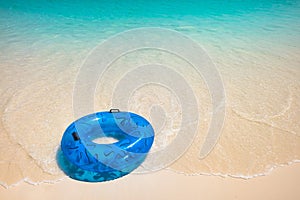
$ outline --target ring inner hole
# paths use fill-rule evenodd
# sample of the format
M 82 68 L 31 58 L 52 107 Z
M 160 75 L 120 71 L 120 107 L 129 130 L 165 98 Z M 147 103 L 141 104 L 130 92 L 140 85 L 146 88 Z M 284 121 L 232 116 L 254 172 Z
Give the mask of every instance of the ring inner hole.
M 113 137 L 100 137 L 95 139 L 91 142 L 98 144 L 110 144 L 118 142 L 119 140 Z
M 110 130 L 105 130 L 103 127 L 104 135 L 102 134 L 100 135 L 96 134 L 94 139 L 92 141 L 93 143 L 100 144 L 112 144 L 117 142 L 123 139 L 124 139 L 124 133 L 121 129 L 117 128 L 110 128 Z M 98 137 L 96 136 L 98 135 Z

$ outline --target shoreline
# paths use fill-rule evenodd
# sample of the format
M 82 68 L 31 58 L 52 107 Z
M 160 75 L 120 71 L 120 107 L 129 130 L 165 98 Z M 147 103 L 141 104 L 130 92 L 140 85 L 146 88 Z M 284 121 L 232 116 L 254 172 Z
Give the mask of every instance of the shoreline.
M 19 199 L 21 195 L 23 198 L 36 199 L 70 198 L 75 199 L 97 199 L 101 198 L 110 199 L 123 199 L 132 198 L 155 199 L 177 198 L 181 196 L 190 199 L 200 199 L 198 198 L 213 199 L 219 198 L 228 199 L 252 199 L 256 198 L 273 199 L 299 199 L 300 193 L 296 186 L 300 184 L 300 162 L 292 165 L 275 169 L 269 175 L 257 177 L 252 179 L 241 179 L 229 177 L 225 178 L 217 176 L 188 176 L 164 170 L 155 173 L 140 175 L 129 175 L 117 180 L 113 181 L 98 183 L 90 183 L 80 182 L 67 178 L 55 184 L 44 183 L 36 186 L 23 182 L 19 185 L 8 189 L 1 187 L 0 194 L 0 199 Z M 176 190 L 173 188 L 179 188 Z

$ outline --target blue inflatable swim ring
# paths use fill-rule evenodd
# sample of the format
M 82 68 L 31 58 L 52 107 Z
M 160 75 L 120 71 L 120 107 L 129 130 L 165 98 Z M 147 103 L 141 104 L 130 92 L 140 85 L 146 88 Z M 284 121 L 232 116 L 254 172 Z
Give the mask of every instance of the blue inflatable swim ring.
M 65 131 L 61 143 L 61 147 L 64 165 L 69 167 L 62 167 L 66 174 L 75 179 L 91 182 L 98 182 L 110 180 L 118 178 L 130 173 L 142 163 L 146 157 L 154 141 L 154 131 L 150 123 L 142 117 L 136 114 L 129 112 L 121 112 L 117 109 L 113 109 L 108 112 L 100 112 L 88 115 L 81 118 L 72 123 Z M 117 142 L 110 144 L 99 144 L 93 141 L 102 137 L 112 137 L 118 140 Z M 65 170 L 72 170 L 72 173 L 69 173 Z

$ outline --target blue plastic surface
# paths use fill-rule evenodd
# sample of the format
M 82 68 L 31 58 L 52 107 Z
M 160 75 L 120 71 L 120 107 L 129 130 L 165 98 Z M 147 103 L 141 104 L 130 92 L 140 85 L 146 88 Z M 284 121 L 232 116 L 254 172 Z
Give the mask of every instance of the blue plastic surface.
M 98 112 L 81 118 L 72 123 L 66 130 L 62 138 L 61 145 L 62 155 L 58 155 L 62 165 L 61 168 L 72 178 L 83 181 L 94 182 L 98 182 L 116 179 L 130 173 L 142 163 L 146 157 L 152 145 L 154 138 L 154 131 L 150 123 L 142 117 L 136 114 L 128 112 Z M 92 141 L 101 137 L 112 137 L 118 140 L 117 142 L 110 144 L 98 144 Z

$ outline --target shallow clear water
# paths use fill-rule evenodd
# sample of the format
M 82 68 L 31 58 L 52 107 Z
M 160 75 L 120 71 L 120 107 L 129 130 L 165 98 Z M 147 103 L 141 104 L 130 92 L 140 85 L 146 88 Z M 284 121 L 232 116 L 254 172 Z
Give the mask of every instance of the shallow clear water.
M 110 1 L 45 1 L 8 1 L 0 0 L 0 64 L 1 70 L 0 91 L 1 99 L 0 103 L 1 115 L 0 133 L 3 139 L 0 144 L 0 150 L 8 153 L 1 156 L 0 181 L 9 185 L 27 177 L 28 181 L 34 182 L 57 179 L 62 176 L 56 166 L 55 155 L 63 131 L 72 120 L 72 89 L 76 74 L 86 55 L 100 42 L 117 33 L 134 28 L 147 27 L 159 27 L 172 29 L 187 35 L 202 45 L 217 66 L 224 81 L 227 98 L 227 114 L 224 127 L 224 132 L 213 152 L 203 160 L 198 159 L 198 152 L 204 137 L 201 131 L 195 142 L 185 156 L 173 165 L 170 169 L 191 174 L 205 173 L 248 177 L 263 174 L 274 166 L 295 161 L 300 158 L 299 124 L 300 74 L 300 1 L 269 0 L 201 1 L 146 1 L 142 0 Z M 131 107 L 132 111 L 138 111 L 150 117 L 150 111 L 141 109 L 138 105 L 148 106 L 155 101 L 159 101 L 167 114 L 166 119 L 171 120 L 166 122 L 161 135 L 156 142 L 158 146 L 167 143 L 165 139 L 173 137 L 177 124 L 172 119 L 180 113 L 176 104 L 168 107 L 168 92 L 158 88 L 154 90 L 163 94 L 167 98 L 147 96 L 148 105 L 142 98 L 155 89 L 145 88 L 145 93 L 138 91 L 132 99 L 136 106 Z M 111 99 L 109 91 L 113 86 L 108 84 L 107 88 L 100 88 L 95 97 L 101 103 L 95 106 L 101 110 L 106 109 Z M 202 84 L 194 80 L 191 74 L 191 81 L 201 102 L 210 101 L 204 94 L 209 95 Z M 199 126 L 200 130 L 205 130 L 210 117 L 207 111 L 210 105 L 200 105 L 204 117 Z M 129 55 L 114 66 L 129 66 L 135 63 Z M 175 58 L 164 56 L 175 64 L 187 65 Z M 137 54 L 144 59 L 150 59 L 150 55 L 141 52 Z M 108 75 L 105 80 L 110 80 Z

